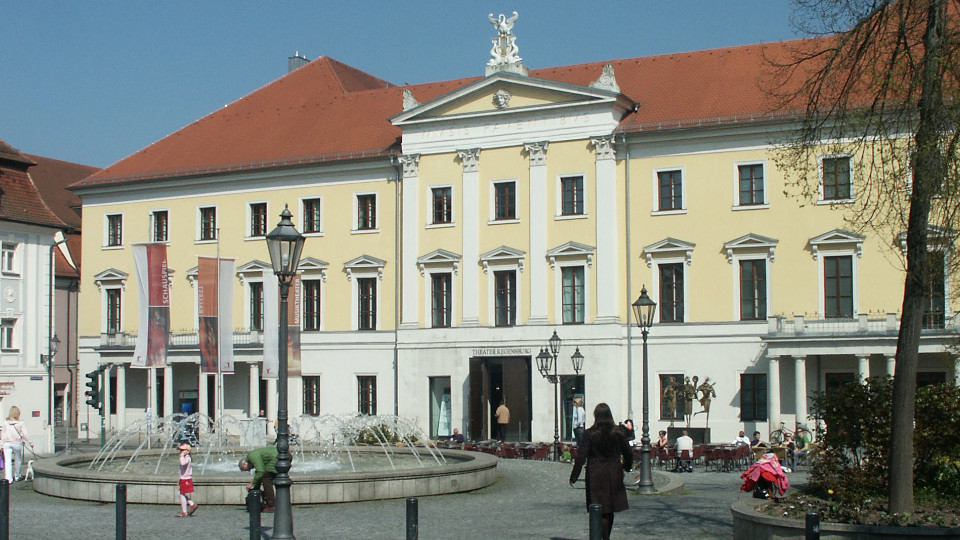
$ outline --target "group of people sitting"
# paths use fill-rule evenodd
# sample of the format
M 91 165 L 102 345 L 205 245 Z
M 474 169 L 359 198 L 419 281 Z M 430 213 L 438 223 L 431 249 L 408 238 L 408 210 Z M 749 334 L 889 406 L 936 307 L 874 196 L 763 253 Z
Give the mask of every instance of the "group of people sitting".
M 788 432 L 783 435 L 782 447 L 786 448 L 786 457 L 792 468 L 795 469 L 800 460 L 806 457 L 809 453 L 811 449 L 812 439 L 810 434 L 805 425 L 801 424 L 797 426 L 796 435 L 792 435 Z M 745 437 L 745 433 L 742 429 L 731 444 L 738 445 L 748 445 L 754 448 L 774 448 L 771 444 L 762 440 L 761 435 L 759 431 L 754 431 L 752 440 Z

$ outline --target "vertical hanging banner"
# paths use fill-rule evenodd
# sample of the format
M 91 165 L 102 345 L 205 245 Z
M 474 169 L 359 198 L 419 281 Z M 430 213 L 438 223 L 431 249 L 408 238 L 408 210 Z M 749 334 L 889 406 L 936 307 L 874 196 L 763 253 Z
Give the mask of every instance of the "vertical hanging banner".
M 301 312 L 302 300 L 301 298 L 300 275 L 294 275 L 290 285 L 288 313 L 288 376 L 301 376 L 301 348 L 300 344 L 301 330 Z
M 169 331 L 169 285 L 166 248 L 166 243 L 132 244 L 139 302 L 138 325 L 138 334 L 133 357 L 131 363 L 131 367 L 146 368 L 162 367 L 166 366 Z
M 233 347 L 233 328 L 232 324 L 235 259 L 229 259 L 219 258 L 219 280 L 218 284 L 219 300 L 218 304 L 219 324 L 219 335 L 218 337 L 220 374 L 234 374 Z
M 263 318 L 264 322 L 263 335 L 263 351 L 261 371 L 261 379 L 277 379 L 279 369 L 278 330 L 279 288 L 278 279 L 273 275 L 264 270 L 263 285 Z
M 219 277 L 217 269 L 217 258 L 211 257 L 198 257 L 198 275 L 197 279 L 198 291 L 199 340 L 201 373 L 216 373 L 218 362 L 218 337 L 219 332 L 218 311 L 218 285 Z

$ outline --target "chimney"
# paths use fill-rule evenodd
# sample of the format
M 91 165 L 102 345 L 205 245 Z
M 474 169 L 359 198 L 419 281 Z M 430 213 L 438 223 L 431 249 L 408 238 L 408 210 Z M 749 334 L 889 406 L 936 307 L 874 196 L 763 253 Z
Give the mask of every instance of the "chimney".
M 288 73 L 293 71 L 309 63 L 308 59 L 297 51 L 294 56 L 288 57 Z

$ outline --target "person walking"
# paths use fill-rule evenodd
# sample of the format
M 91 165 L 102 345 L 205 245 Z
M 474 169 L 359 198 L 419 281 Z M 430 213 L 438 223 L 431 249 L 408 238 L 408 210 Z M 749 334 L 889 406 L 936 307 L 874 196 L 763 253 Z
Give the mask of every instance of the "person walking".
M 501 442 L 505 441 L 507 428 L 510 418 L 510 412 L 505 403 L 505 400 L 502 400 L 501 403 L 495 412 L 495 416 L 498 426 L 498 440 Z
M 582 440 L 585 428 L 585 411 L 582 398 L 578 397 L 573 399 L 573 404 L 572 421 L 574 438 L 578 449 L 582 446 Z
M 628 509 L 628 503 L 622 475 L 630 471 L 632 466 L 632 451 L 624 431 L 615 424 L 613 415 L 607 403 L 599 403 L 594 410 L 594 424 L 584 432 L 582 449 L 578 450 L 577 456 L 569 480 L 571 487 L 577 480 L 586 463 L 586 504 L 588 511 L 591 504 L 600 504 L 602 508 L 602 540 L 609 540 L 614 520 L 614 513 Z
M 24 479 L 21 474 L 23 458 L 23 442 L 28 443 L 32 449 L 34 445 L 27 435 L 26 427 L 20 419 L 21 410 L 16 406 L 12 406 L 9 410 L 8 416 L 4 421 L 0 435 L 0 443 L 2 443 L 3 455 L 5 464 L 4 473 L 6 480 L 10 483 Z
M 199 505 L 192 500 L 191 495 L 194 491 L 192 476 L 192 467 L 191 444 L 184 442 L 177 447 L 180 450 L 179 459 L 180 470 L 179 475 L 179 493 L 181 508 L 181 512 L 175 515 L 178 517 L 187 517 L 192 515 L 197 509 Z
M 247 490 L 258 489 L 262 484 L 265 503 L 262 512 L 274 512 L 275 500 L 275 490 L 273 484 L 277 471 L 275 467 L 278 453 L 276 446 L 267 446 L 250 451 L 245 457 L 240 460 L 238 466 L 241 471 L 256 470 L 251 482 L 246 485 Z

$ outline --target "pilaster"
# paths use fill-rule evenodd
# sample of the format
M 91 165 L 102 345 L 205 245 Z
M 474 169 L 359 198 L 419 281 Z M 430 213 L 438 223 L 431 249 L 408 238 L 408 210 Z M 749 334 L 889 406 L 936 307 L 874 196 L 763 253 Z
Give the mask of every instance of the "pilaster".
M 462 233 L 463 256 L 462 279 L 462 318 L 460 326 L 465 327 L 472 327 L 479 326 L 478 290 L 479 234 L 479 227 L 480 223 L 478 202 L 480 198 L 479 185 L 479 148 L 459 150 L 458 155 L 462 165 L 463 216 Z
M 596 160 L 595 168 L 596 178 L 596 243 L 597 247 L 596 268 L 597 296 L 597 323 L 619 323 L 618 259 L 617 240 L 619 238 L 617 226 L 619 209 L 616 185 L 616 165 L 613 136 L 592 138 L 590 142 L 594 145 Z
M 402 166 L 402 222 L 401 233 L 402 237 L 401 294 L 401 329 L 414 329 L 419 327 L 419 322 L 417 317 L 419 276 L 417 271 L 418 243 L 421 222 L 419 218 L 419 175 L 418 170 L 419 154 L 401 155 L 398 160 Z
M 526 143 L 524 147 L 529 157 L 529 230 L 530 252 L 529 256 L 530 310 L 528 325 L 545 325 L 549 323 L 547 316 L 547 300 L 548 282 L 546 274 L 547 230 L 547 192 L 546 159 L 547 141 L 532 143 Z

